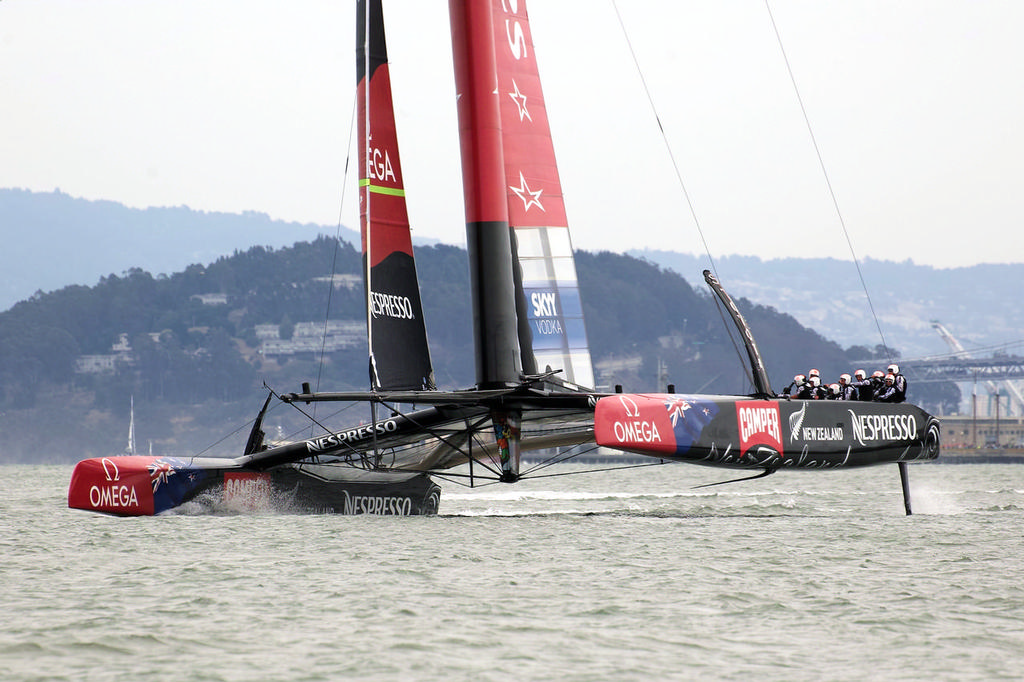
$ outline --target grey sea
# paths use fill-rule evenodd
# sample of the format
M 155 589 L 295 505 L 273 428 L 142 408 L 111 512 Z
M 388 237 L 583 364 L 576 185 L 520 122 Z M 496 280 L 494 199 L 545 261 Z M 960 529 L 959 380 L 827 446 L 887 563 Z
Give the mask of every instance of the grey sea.
M 423 518 L 306 516 L 278 513 L 201 513 L 187 507 L 181 513 L 147 518 L 117 518 L 66 509 L 66 492 L 71 466 L 0 466 L 0 679 L 5 680 L 911 680 L 1020 680 L 1024 674 L 1024 465 L 911 465 L 915 516 L 905 517 L 896 466 L 841 472 L 790 473 L 714 488 L 692 488 L 731 474 L 679 464 L 468 488 L 445 483 L 440 516 Z

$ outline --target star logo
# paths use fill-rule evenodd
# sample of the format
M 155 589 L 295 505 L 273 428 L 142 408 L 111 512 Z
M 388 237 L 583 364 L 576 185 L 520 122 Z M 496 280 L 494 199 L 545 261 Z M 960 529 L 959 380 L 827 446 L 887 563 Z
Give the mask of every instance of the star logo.
M 529 119 L 532 123 L 532 119 L 526 106 L 526 96 L 519 91 L 518 86 L 513 78 L 513 91 L 508 93 L 517 106 L 520 120 Z
M 509 189 L 519 197 L 524 203 L 524 211 L 528 211 L 531 206 L 535 205 L 541 210 L 546 212 L 540 201 L 540 196 L 543 190 L 531 191 L 526 182 L 522 172 L 520 172 L 520 183 L 519 187 L 509 186 Z

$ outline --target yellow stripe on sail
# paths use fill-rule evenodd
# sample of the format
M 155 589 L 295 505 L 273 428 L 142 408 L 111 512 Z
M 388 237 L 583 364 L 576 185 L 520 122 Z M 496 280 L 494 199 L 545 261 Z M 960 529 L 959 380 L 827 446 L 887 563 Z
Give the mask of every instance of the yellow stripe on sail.
M 359 183 L 360 187 L 368 187 L 370 192 L 380 194 L 405 197 L 404 189 L 387 187 L 372 184 L 368 179 L 361 179 Z

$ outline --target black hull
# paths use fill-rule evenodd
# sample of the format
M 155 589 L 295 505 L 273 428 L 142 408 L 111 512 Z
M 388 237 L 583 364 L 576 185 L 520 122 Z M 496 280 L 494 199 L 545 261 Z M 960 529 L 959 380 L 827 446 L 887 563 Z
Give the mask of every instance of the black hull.
M 595 413 L 595 439 L 599 445 L 664 459 L 725 468 L 762 470 L 848 468 L 935 460 L 940 453 L 940 422 L 919 407 L 905 403 L 901 404 L 847 401 L 787 400 L 740 397 L 669 394 L 619 394 L 600 398 Z
M 221 511 L 278 511 L 290 513 L 320 513 L 392 515 L 434 515 L 439 509 L 440 488 L 426 473 L 371 471 L 340 464 L 282 464 L 263 471 L 242 467 L 227 459 L 126 456 L 84 460 L 78 463 L 72 475 L 68 496 L 69 507 L 126 516 L 155 515 L 178 508 L 187 503 L 199 504 L 214 513 Z
M 436 515 L 439 508 L 441 488 L 425 473 L 408 474 L 381 473 L 356 469 L 349 466 L 297 464 L 273 468 L 269 472 L 275 491 L 291 499 L 300 511 L 315 513 L 395 515 Z

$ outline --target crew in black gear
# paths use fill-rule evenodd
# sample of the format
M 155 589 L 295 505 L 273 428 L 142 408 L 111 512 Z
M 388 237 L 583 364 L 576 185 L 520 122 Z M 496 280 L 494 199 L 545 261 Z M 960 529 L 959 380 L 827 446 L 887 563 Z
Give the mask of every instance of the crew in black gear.
M 895 376 L 890 373 L 885 375 L 882 387 L 875 393 L 875 401 L 880 402 L 892 402 L 890 403 L 900 402 L 898 390 L 895 385 Z
M 897 397 L 898 398 L 892 402 L 903 402 L 906 400 L 907 388 L 907 381 L 904 375 L 900 373 L 898 365 L 894 364 L 890 364 L 887 369 L 889 373 L 893 375 L 894 378 L 893 385 L 896 389 Z
M 781 397 L 788 397 L 792 394 L 794 397 L 798 397 L 799 390 L 803 387 L 806 382 L 805 376 L 803 374 L 799 374 L 794 377 L 793 382 L 783 389 Z
M 804 399 L 810 399 L 819 400 L 826 399 L 828 390 L 821 386 L 820 376 L 813 376 L 808 379 L 806 386 L 805 384 L 806 391 L 802 390 L 798 397 Z
M 858 393 L 852 382 L 850 375 L 845 373 L 840 376 L 838 384 L 840 388 L 838 400 L 858 400 Z
M 873 389 L 869 376 L 868 378 L 864 369 L 858 369 L 854 374 L 854 381 L 850 384 L 855 390 L 855 400 L 864 401 L 871 401 L 873 398 Z

